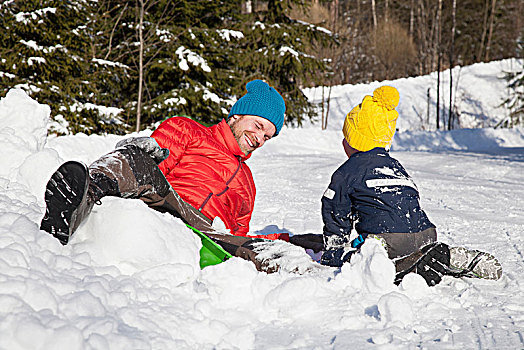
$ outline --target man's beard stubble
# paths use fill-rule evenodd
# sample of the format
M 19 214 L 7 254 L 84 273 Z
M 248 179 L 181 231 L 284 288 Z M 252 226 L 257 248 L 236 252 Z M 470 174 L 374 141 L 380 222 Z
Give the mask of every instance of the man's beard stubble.
M 230 123 L 229 124 L 231 130 L 241 150 L 246 156 L 253 152 L 253 149 L 246 149 L 246 148 L 240 141 L 243 136 L 243 131 L 239 128 L 237 124 L 242 119 L 241 115 L 239 118 Z

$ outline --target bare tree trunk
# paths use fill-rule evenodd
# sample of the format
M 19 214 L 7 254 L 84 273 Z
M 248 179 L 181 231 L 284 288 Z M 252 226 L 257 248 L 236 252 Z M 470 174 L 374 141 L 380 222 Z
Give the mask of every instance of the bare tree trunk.
M 410 10 L 410 14 L 409 31 L 409 35 L 413 40 L 414 28 L 414 0 L 411 0 Z
M 385 3 L 385 14 L 384 19 L 386 23 L 388 22 L 389 14 L 389 0 L 386 0 Z
M 109 42 L 108 47 L 108 51 L 105 56 L 104 59 L 107 59 L 111 53 L 112 47 L 112 42 L 115 30 L 122 16 L 126 10 L 128 5 L 127 3 L 126 3 L 123 9 L 120 13 L 114 25 L 110 34 Z
M 438 31 L 438 5 L 435 14 L 435 19 L 431 22 L 430 31 L 428 38 L 428 51 L 431 51 L 431 54 L 428 54 L 429 59 L 428 66 L 428 72 L 432 72 L 436 70 L 437 53 Z M 430 21 L 429 18 L 433 18 L 432 14 L 432 10 L 428 5 L 425 15 L 426 26 L 429 26 Z
M 426 27 L 426 23 L 423 16 L 424 12 L 423 1 L 419 1 L 417 8 L 417 27 L 416 25 L 417 31 L 418 39 L 420 43 L 418 49 L 420 53 L 420 56 L 418 64 L 418 72 L 420 76 L 426 73 L 425 70 L 426 62 L 428 53 L 427 44 Z
M 334 32 L 338 32 L 339 30 L 338 26 L 339 8 L 339 0 L 333 0 L 331 4 L 332 8 L 331 9 L 331 15 L 332 21 L 331 25 Z
M 375 0 L 371 0 L 372 10 L 373 22 L 373 26 L 376 31 L 377 23 L 377 18 L 376 11 Z
M 493 26 L 495 14 L 496 4 L 496 0 L 492 0 L 492 2 L 490 18 L 489 30 L 487 42 L 485 56 L 485 62 L 489 61 L 489 55 L 493 30 Z
M 427 91 L 427 115 L 426 124 L 429 131 L 430 115 L 430 88 L 428 88 Z
M 361 11 L 360 0 L 357 0 L 357 13 L 355 26 L 360 32 L 360 27 Z
M 324 125 L 326 124 L 326 118 L 324 106 L 325 100 L 325 95 L 324 93 L 325 87 L 326 86 L 322 85 L 322 95 L 321 112 L 321 119 L 322 117 L 321 124 L 321 130 L 323 130 L 325 129 Z
M 325 102 L 324 93 L 324 89 L 325 87 L 323 85 L 322 90 L 322 117 L 321 130 L 323 130 L 327 129 L 328 124 L 328 120 L 330 105 L 330 98 L 332 87 L 333 86 L 329 86 L 328 93 L 327 101 L 326 103 L 326 107 L 324 110 L 324 100 Z
M 517 15 L 515 23 L 515 26 L 517 35 L 517 37 L 520 32 L 520 31 L 523 27 L 522 23 L 524 8 L 524 3 L 521 1 L 520 0 L 517 4 L 517 12 L 516 10 Z
M 140 7 L 139 10 L 139 26 L 138 30 L 139 38 L 139 75 L 137 105 L 137 110 L 136 131 L 138 132 L 140 131 L 141 115 L 142 101 L 143 77 L 144 73 L 143 68 L 143 54 L 144 50 L 143 29 L 144 7 L 144 0 L 139 0 Z
M 324 114 L 324 85 L 322 88 L 322 122 L 321 129 L 324 130 L 328 127 L 328 121 L 330 102 L 330 98 L 332 87 L 331 83 L 330 83 L 327 100 L 327 104 L 326 109 Z M 339 31 L 338 25 L 339 13 L 339 0 L 334 0 L 331 4 L 332 6 L 330 10 L 331 12 L 331 16 L 332 20 L 331 25 L 331 29 L 335 32 Z M 334 46 L 331 53 L 331 57 L 336 57 L 336 49 Z
M 328 125 L 328 119 L 330 107 L 330 99 L 332 87 L 330 84 L 328 92 L 327 106 L 325 120 L 325 124 L 323 128 L 324 129 L 326 129 Z
M 453 85 L 453 74 L 454 46 L 456 26 L 456 0 L 453 0 L 452 11 L 452 21 L 451 40 L 449 60 L 450 62 L 450 66 L 449 70 L 450 74 L 450 80 L 449 93 L 450 91 L 449 100 L 448 126 L 448 130 L 451 130 L 453 125 L 453 115 L 454 117 L 453 108 L 453 101 L 452 97 Z
M 437 33 L 437 41 L 436 45 L 437 49 L 437 88 L 436 113 L 436 129 L 439 130 L 440 118 L 440 75 L 441 53 L 440 55 L 441 49 L 440 45 L 441 43 L 441 22 L 442 4 L 442 0 L 438 0 L 437 21 L 437 26 L 438 24 Z
M 481 60 L 482 53 L 484 50 L 484 43 L 487 31 L 488 14 L 489 10 L 489 0 L 486 0 L 486 4 L 485 7 L 483 24 L 482 35 L 480 40 L 478 52 L 477 57 L 477 61 L 480 62 Z

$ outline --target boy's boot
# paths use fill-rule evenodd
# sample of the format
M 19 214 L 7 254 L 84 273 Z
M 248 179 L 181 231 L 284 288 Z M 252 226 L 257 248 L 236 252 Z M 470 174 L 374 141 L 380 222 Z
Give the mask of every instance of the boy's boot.
M 418 251 L 402 259 L 396 260 L 395 263 L 397 269 L 397 273 L 395 277 L 395 284 L 399 284 L 404 276 L 411 272 L 421 275 L 429 286 L 434 286 L 441 282 L 442 276 L 449 274 L 450 256 L 449 248 L 446 244 L 438 242 L 434 242 L 423 247 Z
M 452 247 L 450 250 L 450 267 L 452 271 L 451 275 L 458 277 L 466 277 L 498 280 L 502 274 L 502 267 L 496 258 L 492 255 L 488 253 L 476 250 L 470 250 L 464 247 Z
M 112 192 L 111 186 L 111 182 L 98 175 L 91 179 L 88 168 L 82 163 L 74 161 L 70 161 L 61 165 L 58 169 L 51 177 L 47 184 L 45 193 L 46 211 L 44 218 L 42 219 L 40 229 L 49 233 L 59 240 L 63 245 L 67 244 L 70 238 L 82 222 L 89 214 L 94 204 L 99 202 L 102 197 Z

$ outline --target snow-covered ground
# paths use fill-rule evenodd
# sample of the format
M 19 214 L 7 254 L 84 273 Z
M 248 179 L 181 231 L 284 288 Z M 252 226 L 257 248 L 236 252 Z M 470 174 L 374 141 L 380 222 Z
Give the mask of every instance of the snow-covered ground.
M 519 349 L 524 347 L 524 289 L 522 274 L 524 267 L 524 130 L 467 129 L 448 132 L 426 132 L 412 106 L 423 106 L 427 101 L 419 80 L 432 78 L 424 77 L 387 82 L 401 90 L 399 130 L 391 154 L 402 162 L 413 177 L 421 193 L 421 204 L 438 228 L 441 242 L 489 251 L 499 259 L 505 272 L 500 281 L 446 278 L 438 286 L 429 288 L 418 275 L 408 275 L 399 287 L 392 284 L 394 269 L 381 247 L 370 241 L 342 270 L 324 268 L 309 260 L 307 254 L 290 248 L 295 263 L 309 266 L 309 272 L 301 275 L 285 272 L 269 275 L 256 271 L 253 265 L 236 257 L 220 265 L 198 269 L 199 240 L 178 219 L 149 210 L 141 201 L 105 198 L 66 247 L 38 227 L 44 211 L 43 193 L 48 178 L 62 161 L 74 159 L 89 163 L 112 149 L 120 136 L 89 136 L 46 137 L 49 108 L 33 101 L 19 90 L 13 90 L 0 101 L 0 316 L 0 349 L 358 349 L 362 348 L 401 349 L 427 348 L 432 349 Z M 251 228 L 252 232 L 288 231 L 294 234 L 321 232 L 320 199 L 334 170 L 345 160 L 341 145 L 343 116 L 366 94 L 370 94 L 378 84 L 336 87 L 337 108 L 333 107 L 328 130 L 322 131 L 317 124 L 299 129 L 286 128 L 248 161 L 254 175 L 258 193 Z M 504 93 L 494 81 L 505 61 L 463 68 L 462 79 L 481 79 L 471 86 L 460 86 L 471 97 L 461 105 L 464 112 L 482 105 L 481 119 L 491 123 L 501 118 L 498 100 Z

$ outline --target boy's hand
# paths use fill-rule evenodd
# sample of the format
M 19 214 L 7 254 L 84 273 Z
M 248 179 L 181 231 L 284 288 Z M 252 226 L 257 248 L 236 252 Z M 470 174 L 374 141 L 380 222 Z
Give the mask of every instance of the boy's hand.
M 321 258 L 320 263 L 323 265 L 334 267 L 341 267 L 345 262 L 349 261 L 353 253 L 358 250 L 350 247 L 342 247 L 340 248 L 336 248 L 330 249 L 324 252 Z

